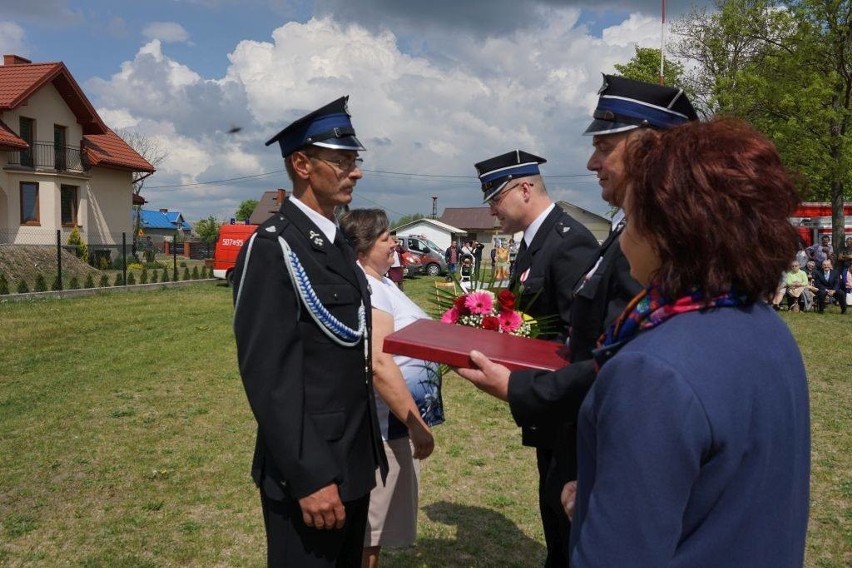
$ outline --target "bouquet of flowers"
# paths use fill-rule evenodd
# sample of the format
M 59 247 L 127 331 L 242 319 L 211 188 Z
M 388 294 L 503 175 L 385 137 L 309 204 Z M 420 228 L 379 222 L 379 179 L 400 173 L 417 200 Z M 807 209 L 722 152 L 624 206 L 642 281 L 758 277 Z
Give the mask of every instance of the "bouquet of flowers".
M 453 299 L 452 304 L 441 316 L 440 321 L 444 323 L 456 324 L 520 336 L 529 337 L 533 335 L 535 325 L 535 321 L 527 315 L 516 309 L 516 296 L 509 289 L 503 289 L 496 292 L 486 289 L 479 289 L 468 292 Z

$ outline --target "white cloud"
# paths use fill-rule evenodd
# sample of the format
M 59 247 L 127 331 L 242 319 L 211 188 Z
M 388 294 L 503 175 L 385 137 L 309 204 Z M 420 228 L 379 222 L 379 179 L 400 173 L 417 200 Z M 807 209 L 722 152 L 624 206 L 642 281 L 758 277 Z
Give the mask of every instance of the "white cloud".
M 4 54 L 10 54 L 25 55 L 28 51 L 25 41 L 25 30 L 19 25 L 12 22 L 4 22 L 0 21 L 0 50 Z
M 392 217 L 431 210 L 431 195 L 439 196 L 439 213 L 447 206 L 474 206 L 482 202 L 473 163 L 518 147 L 548 158 L 543 171 L 550 190 L 591 211 L 607 211 L 593 176 L 585 177 L 591 141 L 581 136 L 595 103 L 601 72 L 613 72 L 613 64 L 627 62 L 634 54 L 633 44 L 656 46 L 660 26 L 653 18 L 634 15 L 595 38 L 579 22 L 578 9 L 551 7 L 542 9 L 536 25 L 484 38 L 438 29 L 424 31 L 421 39 L 429 48 L 415 53 L 403 49 L 408 43 L 390 30 L 372 31 L 358 25 L 343 25 L 329 17 L 286 23 L 274 31 L 270 41 L 241 41 L 228 56 L 230 65 L 224 78 L 207 78 L 167 54 L 159 38 L 148 42 L 110 78 L 90 80 L 86 88 L 96 94 L 108 122 L 137 122 L 134 128 L 158 139 L 170 154 L 147 184 L 146 194 L 153 205 L 180 209 L 192 220 L 213 214 L 226 219 L 239 202 L 280 186 L 289 187 L 277 150 L 262 143 L 289 122 L 342 95 L 351 95 L 350 108 L 359 138 L 367 145 L 365 176 L 358 184 L 354 206 L 382 205 Z M 256 175 L 257 179 L 157 190 L 157 186 L 225 180 Z M 232 124 L 243 128 L 236 136 L 224 134 Z
M 144 27 L 142 31 L 143 36 L 149 39 L 155 40 L 159 40 L 165 43 L 184 43 L 189 42 L 190 36 L 184 27 L 175 22 L 152 22 Z

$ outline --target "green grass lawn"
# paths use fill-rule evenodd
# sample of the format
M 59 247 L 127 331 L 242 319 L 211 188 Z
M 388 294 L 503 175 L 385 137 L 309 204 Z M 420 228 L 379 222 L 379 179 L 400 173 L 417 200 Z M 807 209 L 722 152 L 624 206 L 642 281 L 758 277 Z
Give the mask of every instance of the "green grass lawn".
M 0 566 L 264 566 L 264 534 L 257 493 L 248 475 L 255 428 L 236 368 L 229 289 L 207 281 L 190 287 L 128 294 L 102 293 L 88 298 L 0 303 Z M 447 422 L 436 428 L 436 453 L 423 463 L 419 536 L 416 548 L 387 553 L 383 566 L 540 566 L 545 554 L 538 520 L 534 451 L 519 444 L 520 435 L 505 404 L 495 401 L 451 373 L 443 383 Z M 810 379 L 813 432 L 813 476 L 807 566 L 849 566 L 852 559 L 852 316 L 841 317 L 835 309 L 828 314 L 782 314 L 801 344 Z M 434 278 L 407 279 L 406 292 L 422 305 L 434 294 Z

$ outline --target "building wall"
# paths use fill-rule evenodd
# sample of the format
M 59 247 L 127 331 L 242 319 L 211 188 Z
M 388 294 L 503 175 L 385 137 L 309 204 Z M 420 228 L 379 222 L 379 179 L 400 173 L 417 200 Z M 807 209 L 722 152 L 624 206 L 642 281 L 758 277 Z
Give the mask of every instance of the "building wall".
M 421 235 L 432 241 L 444 250 L 449 247 L 452 239 L 450 233 L 428 222 L 417 222 L 407 227 L 398 234 L 403 235 Z
M 132 172 L 105 168 L 94 168 L 92 172 L 92 176 L 86 188 L 85 203 L 81 203 L 82 223 L 89 242 L 107 244 L 121 242 L 121 232 L 126 233 L 128 241 L 132 240 L 132 219 L 130 213 L 132 205 Z
M 59 228 L 64 242 L 74 227 L 61 225 L 61 185 L 77 186 L 78 208 L 77 223 L 85 241 L 98 244 L 121 243 L 121 232 L 126 232 L 130 238 L 132 229 L 130 217 L 132 198 L 132 172 L 107 168 L 95 168 L 85 173 L 59 172 L 51 170 L 8 168 L 9 151 L 2 151 L 0 157 L 0 241 L 24 244 L 39 244 L 41 240 L 55 240 L 55 231 Z M 83 134 L 82 129 L 75 116 L 53 85 L 45 85 L 30 97 L 25 105 L 2 113 L 1 118 L 14 132 L 19 133 L 21 116 L 35 120 L 35 143 L 53 145 L 55 124 L 66 128 L 66 146 L 80 148 Z M 35 181 L 39 184 L 39 225 L 21 226 L 20 182 Z

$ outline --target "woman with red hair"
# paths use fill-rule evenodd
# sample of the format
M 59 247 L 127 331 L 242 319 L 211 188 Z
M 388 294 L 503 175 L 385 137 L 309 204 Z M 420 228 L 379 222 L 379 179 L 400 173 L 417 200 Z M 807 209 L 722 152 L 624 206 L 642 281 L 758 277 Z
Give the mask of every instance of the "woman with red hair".
M 660 134 L 638 137 L 626 151 L 626 227 L 620 242 L 634 278 L 646 287 L 603 336 L 596 356 L 601 372 L 585 399 L 578 422 L 578 474 L 571 543 L 571 566 L 802 566 L 808 513 L 810 440 L 807 382 L 800 352 L 786 325 L 767 303 L 796 250 L 796 231 L 787 220 L 798 202 L 797 193 L 772 143 L 743 122 L 718 118 L 708 123 L 690 123 Z

